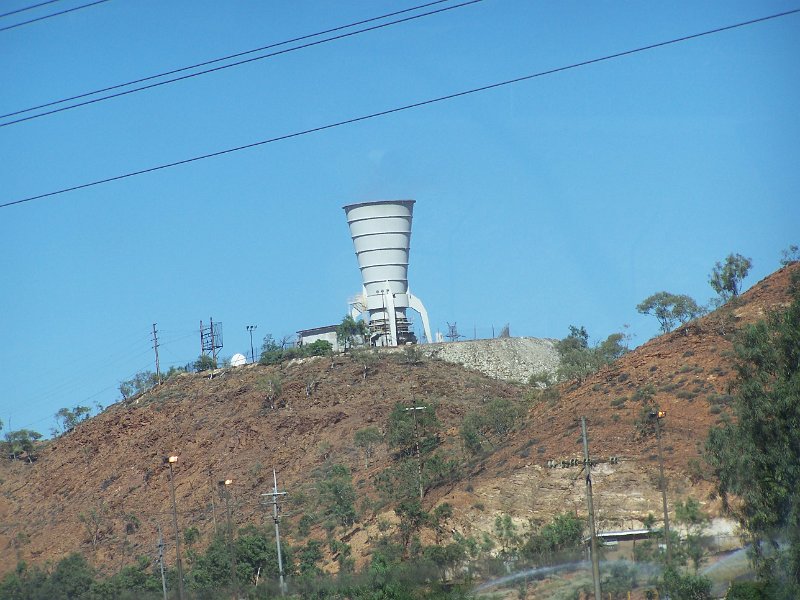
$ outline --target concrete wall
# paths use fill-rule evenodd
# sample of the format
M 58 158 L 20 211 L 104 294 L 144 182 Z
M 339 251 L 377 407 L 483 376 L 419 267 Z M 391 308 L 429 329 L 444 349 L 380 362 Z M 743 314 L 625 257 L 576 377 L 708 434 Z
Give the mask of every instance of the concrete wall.
M 308 345 L 318 340 L 324 340 L 330 342 L 334 352 L 338 352 L 340 349 L 336 333 L 335 331 L 321 331 L 313 333 L 304 333 L 299 336 L 303 346 Z

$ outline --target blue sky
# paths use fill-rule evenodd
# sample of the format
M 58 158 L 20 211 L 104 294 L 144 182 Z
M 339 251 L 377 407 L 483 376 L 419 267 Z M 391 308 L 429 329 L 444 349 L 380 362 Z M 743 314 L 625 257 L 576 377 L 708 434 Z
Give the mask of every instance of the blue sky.
M 3 388 L 0 417 L 12 429 L 27 427 L 47 433 L 59 408 L 115 402 L 118 382 L 153 366 L 151 323 L 159 323 L 162 365 L 183 365 L 197 357 L 199 320 L 224 323 L 224 356 L 250 350 L 246 324 L 256 324 L 256 339 L 340 321 L 348 298 L 360 290 L 360 277 L 341 205 L 377 199 L 414 198 L 416 205 L 409 278 L 412 290 L 425 302 L 435 331 L 455 321 L 463 335 L 485 337 L 509 322 L 513 335 L 563 338 L 570 324 L 585 325 L 594 341 L 625 328 L 635 347 L 657 333 L 657 323 L 634 309 L 643 298 L 662 289 L 707 301 L 713 293 L 706 280 L 715 262 L 736 251 L 754 259 L 748 287 L 779 267 L 780 251 L 800 241 L 800 14 L 429 106 L 0 210 L 0 249 Z M 475 5 L 0 129 L 0 203 L 327 124 L 795 8 L 793 2 L 550 2 L 486 0 Z M 17 109 L 410 7 L 414 2 L 297 0 L 293 2 L 115 0 L 73 13 L 0 33 L 0 114 Z M 85 2 L 65 0 L 49 7 L 0 20 L 0 27 Z M 6 0 L 3 12 L 34 3 Z

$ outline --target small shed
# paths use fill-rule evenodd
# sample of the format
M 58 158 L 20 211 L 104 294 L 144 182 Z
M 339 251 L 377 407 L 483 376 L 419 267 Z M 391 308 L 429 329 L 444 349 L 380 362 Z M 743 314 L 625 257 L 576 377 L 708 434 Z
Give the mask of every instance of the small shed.
M 330 325 L 297 331 L 298 339 L 298 346 L 302 346 L 313 343 L 318 340 L 323 340 L 330 343 L 334 352 L 339 352 L 340 350 L 336 332 L 339 325 Z

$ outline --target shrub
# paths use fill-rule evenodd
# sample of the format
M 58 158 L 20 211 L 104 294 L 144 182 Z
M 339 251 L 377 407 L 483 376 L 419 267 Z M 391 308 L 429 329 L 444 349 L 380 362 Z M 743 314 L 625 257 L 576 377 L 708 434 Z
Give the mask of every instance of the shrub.
M 481 410 L 468 413 L 463 422 L 460 432 L 465 448 L 473 454 L 477 454 L 506 440 L 522 416 L 522 409 L 510 400 L 506 399 L 494 399 L 484 406 Z

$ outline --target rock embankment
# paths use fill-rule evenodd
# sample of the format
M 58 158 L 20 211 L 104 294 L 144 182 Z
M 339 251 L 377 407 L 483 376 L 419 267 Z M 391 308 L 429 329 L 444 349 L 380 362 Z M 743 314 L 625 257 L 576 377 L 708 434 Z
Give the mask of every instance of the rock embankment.
M 555 349 L 556 340 L 527 337 L 510 337 L 431 344 L 418 346 L 426 356 L 461 365 L 496 379 L 518 382 L 527 382 L 532 375 L 543 372 L 554 374 L 558 366 L 558 355 Z

